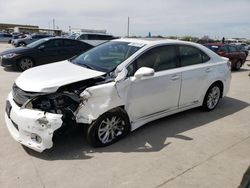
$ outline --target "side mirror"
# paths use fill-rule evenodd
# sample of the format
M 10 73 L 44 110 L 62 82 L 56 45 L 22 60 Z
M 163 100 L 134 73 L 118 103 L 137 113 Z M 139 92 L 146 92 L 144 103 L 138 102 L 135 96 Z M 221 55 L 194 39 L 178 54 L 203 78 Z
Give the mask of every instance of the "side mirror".
M 142 78 L 143 77 L 153 76 L 154 74 L 154 69 L 146 67 L 142 67 L 136 71 L 134 75 L 135 78 L 138 79 Z
M 45 47 L 46 46 L 42 45 L 38 47 L 39 50 L 43 50 Z

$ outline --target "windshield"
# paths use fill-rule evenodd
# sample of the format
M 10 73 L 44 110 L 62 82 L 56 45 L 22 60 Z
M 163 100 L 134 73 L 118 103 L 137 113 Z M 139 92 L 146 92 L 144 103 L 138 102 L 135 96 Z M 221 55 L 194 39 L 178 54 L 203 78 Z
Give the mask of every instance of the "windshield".
M 48 40 L 47 38 L 42 38 L 44 39 L 40 39 L 31 43 L 27 45 L 27 47 L 32 48 L 36 47 L 42 44 Z
M 144 46 L 143 44 L 124 42 L 116 41 L 112 41 L 103 44 L 92 49 L 86 52 L 72 60 L 71 61 L 72 63 L 92 69 L 104 72 L 109 72 L 113 70 L 120 64 L 132 55 L 137 51 Z

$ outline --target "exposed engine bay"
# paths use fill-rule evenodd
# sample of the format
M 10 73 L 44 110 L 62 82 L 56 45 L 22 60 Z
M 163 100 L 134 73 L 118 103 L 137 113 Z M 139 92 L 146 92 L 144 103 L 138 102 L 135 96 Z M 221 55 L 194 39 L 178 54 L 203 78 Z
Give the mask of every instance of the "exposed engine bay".
M 93 86 L 102 84 L 111 81 L 110 77 L 102 76 L 95 78 L 74 83 L 60 87 L 56 92 L 52 93 L 27 92 L 20 89 L 15 83 L 12 89 L 13 99 L 18 106 L 22 108 L 29 109 L 44 111 L 45 113 L 60 114 L 62 115 L 63 124 L 59 131 L 62 131 L 66 129 L 74 127 L 76 124 L 76 112 L 80 104 L 84 99 L 79 96 L 86 88 Z

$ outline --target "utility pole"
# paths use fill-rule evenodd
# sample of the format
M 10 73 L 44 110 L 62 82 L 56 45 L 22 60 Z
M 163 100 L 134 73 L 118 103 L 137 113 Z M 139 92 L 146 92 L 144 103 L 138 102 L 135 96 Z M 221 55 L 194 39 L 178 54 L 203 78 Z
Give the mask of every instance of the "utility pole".
M 55 19 L 53 17 L 53 30 L 55 30 Z
M 69 26 L 69 34 L 71 34 L 71 26 Z
M 130 18 L 128 16 L 127 29 L 127 37 L 129 37 L 130 29 Z

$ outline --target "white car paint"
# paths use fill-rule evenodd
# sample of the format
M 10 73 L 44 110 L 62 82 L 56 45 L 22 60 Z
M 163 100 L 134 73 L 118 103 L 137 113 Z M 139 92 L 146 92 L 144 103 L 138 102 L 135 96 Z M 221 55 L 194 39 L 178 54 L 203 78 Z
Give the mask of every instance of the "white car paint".
M 97 71 L 78 66 L 72 63 L 69 63 L 68 60 L 67 60 L 56 63 L 52 63 L 47 65 L 44 65 L 30 69 L 29 69 L 24 72 L 17 78 L 16 83 L 19 87 L 26 91 L 35 92 L 54 92 L 61 86 L 83 80 L 87 80 L 87 79 L 96 77 L 106 74 L 103 72 Z
M 8 97 L 10 103 L 12 107 L 10 114 L 11 120 L 5 113 L 5 120 L 9 131 L 14 139 L 24 145 L 36 151 L 40 152 L 47 148 L 53 147 L 52 139 L 54 131 L 61 127 L 62 123 L 62 118 L 61 120 L 62 115 L 49 113 L 45 113 L 41 111 L 37 110 L 24 109 L 17 106 L 13 99 L 12 93 L 10 93 Z M 38 135 L 44 140 L 40 143 L 37 143 L 34 139 L 34 135 Z M 18 131 L 14 126 L 14 121 L 18 126 Z
M 222 58 L 213 52 L 202 46 L 197 44 L 186 42 L 171 40 L 155 40 L 119 39 L 115 41 L 126 41 L 143 47 L 119 65 L 115 71 L 116 77 L 113 81 L 89 87 L 84 90 L 80 96 L 82 100 L 78 108 L 74 113 L 76 118 L 76 123 L 81 123 L 90 124 L 105 112 L 117 107 L 123 106 L 128 115 L 131 125 L 131 132 L 146 123 L 162 117 L 202 105 L 205 94 L 208 89 L 214 82 L 219 81 L 223 82 L 223 96 L 226 95 L 230 87 L 231 75 L 228 65 L 228 59 Z M 10 114 L 10 118 L 5 115 L 7 127 L 14 138 L 24 145 L 40 152 L 44 150 L 52 147 L 52 140 L 53 132 L 61 126 L 62 122 L 60 115 L 45 112 L 34 109 L 26 109 L 25 106 L 19 108 L 13 100 L 12 94 L 10 94 L 8 100 L 11 104 L 13 109 Z M 205 63 L 155 72 L 154 75 L 140 78 L 136 78 L 135 76 L 127 77 L 127 66 L 142 54 L 153 47 L 169 44 L 180 44 L 193 46 L 205 52 L 210 57 L 209 61 Z M 104 75 L 103 72 L 96 71 L 81 67 L 64 61 L 63 62 L 46 65 L 27 70 L 15 82 L 22 90 L 32 92 L 55 92 L 60 86 L 79 81 Z M 49 129 L 41 128 L 41 123 L 37 123 L 44 115 L 47 121 L 50 126 Z M 39 144 L 30 138 L 31 133 L 36 133 L 42 138 L 43 142 Z M 19 132 L 14 129 L 12 120 L 19 126 Z

